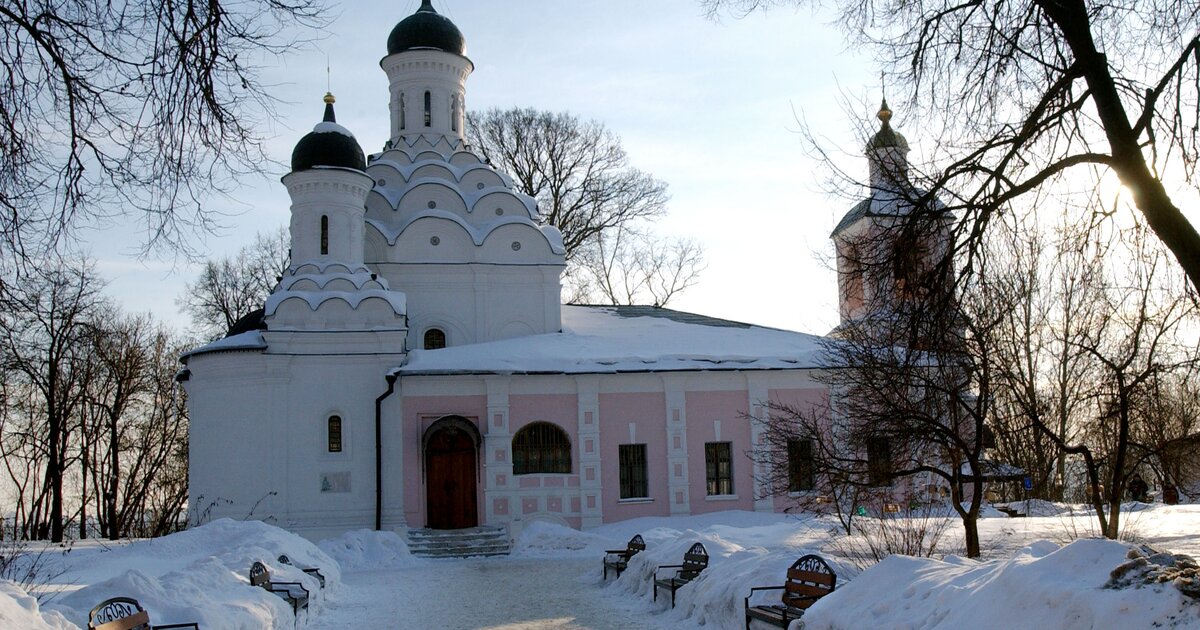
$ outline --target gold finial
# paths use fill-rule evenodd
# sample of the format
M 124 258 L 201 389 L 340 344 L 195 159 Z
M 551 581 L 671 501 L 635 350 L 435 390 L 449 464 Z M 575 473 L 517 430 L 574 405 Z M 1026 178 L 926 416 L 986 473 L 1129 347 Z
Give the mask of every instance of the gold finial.
M 323 99 L 324 103 L 328 104 L 332 104 L 336 102 L 336 100 L 334 96 L 331 92 L 327 92 Z
M 889 124 L 893 112 L 888 106 L 885 97 L 882 102 L 880 111 L 878 112 L 877 117 L 883 122 L 885 126 Z

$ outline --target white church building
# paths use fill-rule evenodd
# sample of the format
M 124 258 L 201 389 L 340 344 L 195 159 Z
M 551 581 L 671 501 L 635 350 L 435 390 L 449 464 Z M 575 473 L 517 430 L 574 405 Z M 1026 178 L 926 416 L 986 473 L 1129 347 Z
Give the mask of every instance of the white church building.
M 389 80 L 391 132 L 381 153 L 366 157 L 352 134 L 335 121 L 332 97 L 326 96 L 325 119 L 294 148 L 290 173 L 281 179 L 291 198 L 291 265 L 260 312 L 246 318 L 225 338 L 187 353 L 181 374 L 190 412 L 190 497 L 193 516 L 265 519 L 314 539 L 362 528 L 397 530 L 506 526 L 543 518 L 580 528 L 637 517 L 697 514 L 730 509 L 781 511 L 788 499 L 766 497 L 750 454 L 759 440 L 753 417 L 768 400 L 800 406 L 825 404 L 828 389 L 815 378 L 823 357 L 820 337 L 650 307 L 570 306 L 559 302 L 565 250 L 558 229 L 541 222 L 536 200 L 515 190 L 511 179 L 482 160 L 464 141 L 467 80 L 473 69 L 461 31 L 427 2 L 392 30 L 381 65 Z M 853 209 L 834 234 L 854 233 L 883 212 L 877 195 Z M 885 124 L 867 154 L 903 159 L 908 144 Z M 860 309 L 871 284 L 843 278 L 843 319 Z

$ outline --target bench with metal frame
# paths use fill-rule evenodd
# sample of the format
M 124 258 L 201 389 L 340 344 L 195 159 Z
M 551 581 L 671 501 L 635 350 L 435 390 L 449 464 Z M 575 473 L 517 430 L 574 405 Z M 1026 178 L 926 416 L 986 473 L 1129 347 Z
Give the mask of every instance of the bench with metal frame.
M 296 567 L 306 574 L 311 576 L 317 579 L 321 588 L 324 589 L 326 584 L 326 579 L 318 567 Z M 290 566 L 295 566 L 287 554 L 282 554 L 276 559 L 282 564 Z
M 310 592 L 300 582 L 277 582 L 271 580 L 270 572 L 262 562 L 256 560 L 249 571 L 249 579 L 251 586 L 260 587 L 273 593 L 288 601 L 292 605 L 294 614 L 298 614 L 299 609 L 307 609 Z
M 627 568 L 628 560 L 638 553 L 646 549 L 646 545 L 641 535 L 637 534 L 630 539 L 625 549 L 609 550 L 605 551 L 605 556 L 603 560 L 603 578 L 607 580 L 607 573 L 609 569 L 613 569 L 618 577 Z
M 820 598 L 834 591 L 836 583 L 836 574 L 823 558 L 810 554 L 800 558 L 788 569 L 786 584 L 779 586 L 752 587 L 750 594 L 744 600 L 746 630 L 750 630 L 751 620 L 756 619 L 778 627 L 786 628 L 792 620 L 797 619 Z M 782 590 L 781 603 L 768 605 L 750 606 L 750 599 L 756 591 Z
M 114 597 L 100 603 L 89 611 L 88 630 L 180 630 L 184 629 L 199 630 L 198 623 L 188 623 L 157 625 L 151 625 L 149 614 L 136 599 L 125 597 Z
M 671 591 L 671 607 L 675 608 L 676 591 L 696 578 L 708 565 L 709 557 L 705 548 L 701 543 L 696 543 L 684 554 L 684 563 L 677 565 L 663 565 L 655 568 L 654 601 L 657 601 L 657 592 L 660 586 Z M 676 574 L 669 578 L 658 578 L 657 574 L 660 569 L 677 569 Z

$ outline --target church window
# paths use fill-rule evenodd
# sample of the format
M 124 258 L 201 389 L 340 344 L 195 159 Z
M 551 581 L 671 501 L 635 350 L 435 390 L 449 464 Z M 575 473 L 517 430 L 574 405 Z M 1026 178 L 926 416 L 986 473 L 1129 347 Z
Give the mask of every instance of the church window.
M 333 415 L 328 418 L 327 425 L 327 443 L 328 452 L 333 453 L 338 453 L 343 451 L 342 418 L 337 415 Z
M 647 498 L 648 496 L 646 444 L 621 444 L 619 448 L 619 467 L 620 499 Z
M 812 490 L 814 486 L 813 440 L 805 439 L 795 439 L 787 441 L 789 474 L 789 492 L 798 492 Z
M 445 332 L 437 328 L 431 328 L 425 332 L 423 342 L 423 349 L 430 350 L 440 349 L 446 347 L 447 341 Z
M 512 449 L 513 474 L 558 473 L 571 473 L 571 444 L 565 431 L 556 425 L 548 422 L 534 422 L 519 430 L 513 438 Z
M 400 130 L 406 130 L 406 108 L 405 95 L 400 93 L 399 98 L 399 126 Z
M 320 222 L 320 255 L 328 255 L 329 251 L 329 221 L 327 215 L 322 215 Z
M 458 107 L 458 99 L 457 95 L 453 97 L 450 110 L 450 115 L 451 121 L 452 131 L 458 131 L 458 117 L 457 113 Z
M 705 444 L 705 455 L 707 490 L 707 495 L 733 495 L 732 458 L 732 448 L 730 442 L 711 442 Z
M 430 90 L 424 93 L 424 123 L 425 127 L 431 127 L 432 103 L 432 98 Z
M 890 441 L 884 437 L 873 437 L 867 440 L 867 464 L 868 482 L 875 487 L 889 484 L 893 473 L 893 465 Z

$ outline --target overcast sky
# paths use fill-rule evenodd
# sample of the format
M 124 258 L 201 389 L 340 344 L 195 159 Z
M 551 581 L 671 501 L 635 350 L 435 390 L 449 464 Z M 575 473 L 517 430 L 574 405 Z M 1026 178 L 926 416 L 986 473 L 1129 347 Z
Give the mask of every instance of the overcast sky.
M 475 70 L 466 86 L 469 109 L 521 106 L 567 112 L 601 121 L 621 137 L 634 165 L 669 183 L 669 216 L 658 223 L 659 232 L 696 238 L 705 246 L 708 266 L 698 285 L 669 304 L 672 308 L 783 328 L 823 334 L 837 322 L 835 276 L 827 266 L 828 234 L 850 204 L 823 195 L 821 169 L 806 153 L 797 129 L 799 115 L 846 154 L 862 154 L 857 131 L 875 113 L 870 106 L 847 114 L 839 104 L 846 97 L 877 103 L 879 82 L 876 66 L 847 48 L 830 17 L 783 8 L 742 18 L 705 19 L 698 0 L 504 0 L 433 0 L 437 10 L 452 19 L 464 33 Z M 419 0 L 333 2 L 340 15 L 313 49 L 276 61 L 266 76 L 284 102 L 274 125 L 266 128 L 273 157 L 285 163 L 296 141 L 320 119 L 329 58 L 339 122 L 354 132 L 367 153 L 378 152 L 388 137 L 387 80 L 379 65 L 391 27 L 418 8 Z M 134 231 L 116 228 L 92 236 L 90 249 L 114 296 L 130 311 L 147 311 L 181 326 L 187 323 L 174 302 L 198 267 L 181 261 L 139 260 L 132 256 L 141 239 Z M 235 201 L 221 201 L 213 208 L 228 213 L 224 229 L 198 244 L 200 250 L 220 257 L 252 242 L 255 233 L 287 225 L 289 201 L 277 167 L 266 177 L 249 181 Z M 921 143 L 898 111 L 896 123 L 914 145 Z M 866 172 L 865 158 L 849 164 Z

